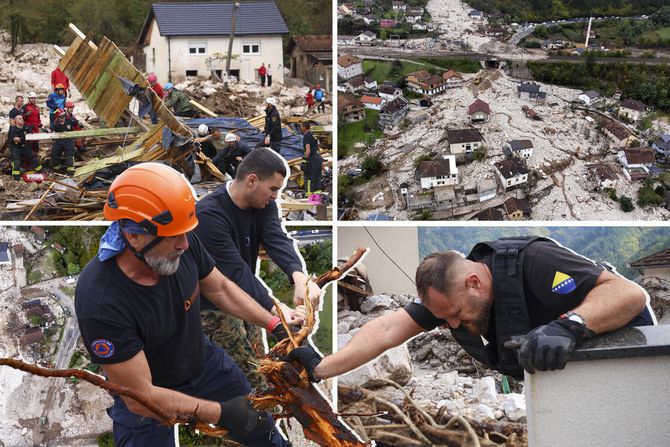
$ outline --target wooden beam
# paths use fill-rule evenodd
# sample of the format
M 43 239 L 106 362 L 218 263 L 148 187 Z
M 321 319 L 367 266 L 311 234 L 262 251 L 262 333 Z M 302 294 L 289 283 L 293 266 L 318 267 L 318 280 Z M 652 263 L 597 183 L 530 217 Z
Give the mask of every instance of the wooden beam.
M 190 103 L 198 109 L 211 117 L 217 117 L 219 116 L 212 111 L 200 104 L 196 101 L 194 100 L 190 100 Z
M 57 45 L 53 45 L 53 47 L 56 53 L 61 57 L 62 57 L 65 55 L 65 51 Z
M 65 132 L 40 133 L 30 134 L 26 134 L 26 141 L 58 140 L 64 139 L 84 137 L 92 137 L 112 135 L 134 134 L 143 133 L 145 130 L 140 127 L 118 128 L 106 128 L 86 130 L 79 131 Z
M 78 37 L 84 41 L 88 40 L 87 39 L 86 35 L 84 35 L 82 31 L 77 28 L 73 23 L 69 23 L 69 29 Z M 92 42 L 89 39 L 88 44 L 93 50 L 97 50 L 98 49 L 97 45 Z

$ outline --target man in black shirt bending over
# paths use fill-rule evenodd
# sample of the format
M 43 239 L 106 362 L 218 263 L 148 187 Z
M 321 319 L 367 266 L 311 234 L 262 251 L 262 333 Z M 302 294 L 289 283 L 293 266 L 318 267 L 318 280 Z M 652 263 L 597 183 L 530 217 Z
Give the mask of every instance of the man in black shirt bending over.
M 280 214 L 276 201 L 287 175 L 288 169 L 285 159 L 267 148 L 256 148 L 248 154 L 240 164 L 235 180 L 226 183 L 200 201 L 196 207 L 199 224 L 195 232 L 214 258 L 217 268 L 269 311 L 276 313 L 275 302 L 270 296 L 268 288 L 255 274 L 261 244 L 272 260 L 288 277 L 295 286 L 293 302 L 297 306 L 295 316 L 304 316 L 301 304 L 307 292 L 313 301 L 318 299 L 321 291 L 316 284 L 308 279 L 304 262 L 296 247 L 282 227 Z M 260 330 L 219 310 L 205 299 L 201 309 L 204 330 L 214 342 L 230 353 L 255 387 L 263 385 L 262 377 L 256 373 L 252 364 L 255 360 L 253 345 L 262 343 Z M 291 312 L 285 305 L 282 310 Z
M 461 254 L 453 251 L 435 253 L 425 258 L 417 269 L 416 283 L 420 301 L 411 303 L 403 309 L 368 322 L 342 350 L 322 360 L 311 347 L 302 347 L 291 352 L 288 358 L 300 361 L 314 380 L 336 376 L 357 368 L 389 349 L 403 343 L 419 333 L 443 326 L 449 327 L 454 337 L 469 354 L 489 367 L 517 378 L 523 378 L 523 369 L 529 372 L 563 369 L 579 340 L 624 327 L 657 324 L 648 304 L 648 295 L 641 287 L 549 239 L 529 237 L 503 239 L 477 244 L 467 258 Z M 518 354 L 504 345 L 514 336 L 521 336 L 522 343 Z
M 185 177 L 168 166 L 157 163 L 143 163 L 127 169 L 112 182 L 104 209 L 104 216 L 113 222 L 101 241 L 99 254 L 83 270 L 76 289 L 75 308 L 82 337 L 93 362 L 99 364 L 110 381 L 129 389 L 171 414 L 192 416 L 200 421 L 225 427 L 233 439 L 246 446 L 286 446 L 269 414 L 255 410 L 246 398 L 251 389 L 243 373 L 223 350 L 211 344 L 203 335 L 200 316 L 200 293 L 205 294 L 211 302 L 226 312 L 266 328 L 279 339 L 287 336 L 278 320 L 216 269 L 204 246 L 192 231 L 199 224 L 195 214 L 195 194 Z M 127 397 L 115 396 L 113 406 L 108 409 L 117 446 L 174 446 L 174 428 L 158 422 L 142 404 Z

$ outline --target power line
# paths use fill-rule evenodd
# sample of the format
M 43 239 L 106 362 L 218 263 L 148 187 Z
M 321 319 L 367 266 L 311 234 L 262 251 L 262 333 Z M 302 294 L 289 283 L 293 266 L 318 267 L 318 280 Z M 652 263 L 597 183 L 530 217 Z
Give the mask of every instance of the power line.
M 414 280 L 392 259 L 380 245 L 376 240 L 372 234 L 370 232 L 367 227 L 363 227 L 372 240 L 375 244 L 388 259 L 407 277 L 413 285 L 416 285 Z

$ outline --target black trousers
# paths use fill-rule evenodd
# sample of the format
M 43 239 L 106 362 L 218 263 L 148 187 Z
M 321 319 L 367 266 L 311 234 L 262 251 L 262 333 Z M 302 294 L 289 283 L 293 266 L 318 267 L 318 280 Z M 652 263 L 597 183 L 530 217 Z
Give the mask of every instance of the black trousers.
M 34 169 L 36 164 L 31 148 L 26 145 L 19 145 L 11 144 L 10 146 L 12 158 L 12 175 L 21 175 L 21 170 L 22 164 L 25 160 L 27 170 L 31 170 Z
M 74 171 L 74 157 L 75 147 L 73 139 L 65 139 L 63 140 L 56 140 L 52 146 L 51 155 L 51 167 L 56 170 L 61 168 L 61 157 L 64 155 L 64 161 L 68 171 Z
M 304 186 L 306 193 L 312 193 L 321 189 L 322 169 L 323 159 L 312 161 L 308 161 L 304 169 L 304 178 L 305 182 Z
M 262 75 L 260 75 L 261 85 L 263 88 L 265 85 L 266 76 Z
M 269 75 L 267 77 L 267 85 L 269 88 L 272 84 L 272 77 L 273 76 Z

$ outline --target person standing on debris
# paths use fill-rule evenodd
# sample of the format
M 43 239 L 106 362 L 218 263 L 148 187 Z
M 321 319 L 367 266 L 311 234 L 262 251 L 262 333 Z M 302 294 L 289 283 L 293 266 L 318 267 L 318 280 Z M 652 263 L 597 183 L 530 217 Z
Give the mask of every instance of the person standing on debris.
M 50 124 L 54 122 L 54 115 L 56 111 L 60 109 L 64 109 L 66 100 L 65 89 L 64 84 L 60 83 L 55 85 L 54 91 L 48 96 L 46 104 L 50 111 Z
M 268 64 L 266 72 L 267 76 L 267 86 L 270 87 L 272 86 L 272 81 L 273 71 L 271 67 L 271 64 Z
M 20 180 L 22 171 L 22 163 L 25 163 L 27 170 L 34 170 L 41 173 L 42 167 L 40 164 L 36 163 L 31 149 L 26 146 L 26 128 L 22 115 L 17 115 L 14 120 L 14 124 L 10 126 L 8 134 L 8 140 L 12 158 L 12 178 L 15 180 Z
M 316 88 L 314 92 L 314 98 L 319 104 L 317 108 L 317 111 L 321 113 L 325 113 L 325 102 L 326 94 L 325 90 L 322 89 L 320 84 L 317 84 Z
M 24 98 L 20 95 L 16 95 L 15 100 L 14 107 L 10 111 L 8 115 L 10 127 L 11 126 L 15 125 L 15 120 L 16 116 L 22 115 L 24 111 Z
M 211 159 L 213 159 L 220 154 L 226 147 L 226 143 L 220 128 L 208 128 L 206 124 L 201 124 L 198 129 L 198 133 L 200 137 L 195 139 L 196 142 L 201 143 L 203 153 Z M 211 131 L 211 135 L 207 133 Z
M 66 115 L 66 119 L 72 123 L 72 130 L 75 131 L 83 130 L 83 127 L 74 115 L 74 103 L 70 101 L 66 101 L 65 105 Z M 74 142 L 76 150 L 80 152 L 84 152 L 85 150 L 86 139 L 82 137 L 74 138 Z
M 319 152 L 318 141 L 313 135 L 311 131 L 311 123 L 305 120 L 300 126 L 303 133 L 303 143 L 304 153 L 303 157 L 304 169 L 304 187 L 307 195 L 316 194 L 320 194 L 321 184 L 323 159 Z
M 29 133 L 39 133 L 43 126 L 40 115 L 41 113 L 40 107 L 36 104 L 37 96 L 35 92 L 29 92 L 28 97 L 29 102 L 23 107 L 23 114 L 26 130 Z M 39 148 L 39 141 L 32 141 L 25 143 L 35 155 Z
M 68 77 L 63 73 L 59 67 L 56 67 L 51 74 L 51 85 L 52 91 L 55 91 L 59 84 L 63 86 L 64 90 L 65 97 L 70 96 L 70 82 Z
M 280 153 L 282 136 L 281 119 L 278 111 L 276 107 L 277 105 L 277 101 L 275 97 L 268 97 L 266 100 L 266 112 L 264 132 L 266 136 L 263 141 L 263 144 L 270 147 L 278 153 Z
M 222 173 L 224 172 L 234 179 L 238 168 L 244 157 L 250 153 L 252 149 L 240 142 L 240 138 L 232 133 L 227 133 L 224 139 L 226 145 L 212 160 L 212 161 Z
M 261 82 L 261 87 L 263 87 L 265 86 L 266 76 L 267 70 L 264 63 L 263 62 L 261 66 L 258 70 L 258 72 Z
M 154 73 L 150 73 L 147 77 L 147 79 L 152 89 L 162 101 L 163 97 L 164 99 L 165 93 L 162 86 L 157 82 L 157 77 Z M 157 124 L 158 122 L 157 115 L 152 108 L 149 112 L 149 114 L 152 124 Z
M 196 195 L 185 177 L 170 167 L 159 163 L 142 163 L 129 168 L 118 176 L 110 187 L 103 214 L 112 224 L 101 240 L 98 256 L 91 260 L 80 275 L 75 293 L 75 310 L 82 338 L 93 363 L 100 364 L 109 381 L 133 391 L 145 401 L 153 403 L 169 414 L 186 416 L 208 424 L 215 424 L 229 431 L 229 436 L 239 444 L 251 446 L 290 446 L 281 438 L 272 418 L 267 412 L 254 409 L 247 397 L 251 391 L 248 381 L 227 353 L 204 337 L 200 316 L 200 293 L 223 311 L 265 328 L 280 340 L 288 336 L 277 318 L 264 309 L 217 269 L 205 246 L 192 231 L 199 224 L 195 213 Z M 114 405 L 107 410 L 112 419 L 115 445 L 152 446 L 174 446 L 174 427 L 163 424 L 140 402 L 124 396 L 114 395 Z
M 308 281 L 304 262 L 293 242 L 282 227 L 276 200 L 283 186 L 288 170 L 285 160 L 267 148 L 256 148 L 241 162 L 234 180 L 226 183 L 197 203 L 197 217 L 200 223 L 195 232 L 214 258 L 217 266 L 226 277 L 235 282 L 266 309 L 276 313 L 276 303 L 271 297 L 268 289 L 255 273 L 261 244 L 270 257 L 295 286 L 293 301 L 299 308 L 307 294 L 314 301 L 319 300 L 320 290 L 313 281 Z M 210 303 L 205 300 L 201 308 L 204 329 L 214 341 L 232 355 L 247 374 L 252 384 L 259 388 L 264 381 L 251 364 L 255 362 L 254 345 L 262 341 L 260 332 L 237 319 L 220 312 Z
M 379 317 L 363 326 L 347 345 L 334 354 L 323 359 L 310 347 L 302 347 L 288 355 L 303 364 L 313 380 L 336 376 L 361 366 L 385 351 L 401 344 L 418 334 L 442 326 L 448 327 L 456 340 L 471 356 L 501 373 L 522 379 L 524 369 L 528 372 L 563 369 L 580 341 L 627 326 L 640 326 L 656 324 L 647 293 L 635 283 L 547 238 L 537 237 L 502 238 L 477 244 L 467 257 L 455 251 L 445 251 L 431 254 L 422 261 L 416 272 L 416 285 L 420 302 L 412 302 L 399 311 Z M 521 345 L 518 353 L 504 345 L 514 336 L 520 336 Z
M 51 160 L 51 167 L 54 172 L 62 170 L 62 156 L 64 156 L 67 176 L 71 176 L 75 174 L 74 160 L 75 146 L 74 139 L 69 138 L 55 140 L 52 146 L 50 158 Z M 58 109 L 54 115 L 54 122 L 49 127 L 52 132 L 70 132 L 74 131 L 74 127 L 79 125 L 78 121 L 73 116 L 68 118 L 67 113 L 64 109 Z
M 310 110 L 315 103 L 315 101 L 314 97 L 312 93 L 312 89 L 310 88 L 307 93 L 305 97 L 305 100 L 307 105 L 306 112 Z
M 166 94 L 164 104 L 169 109 L 173 109 L 175 116 L 184 117 L 193 117 L 195 113 L 186 94 L 174 88 L 173 83 L 167 83 L 165 86 L 165 92 Z

